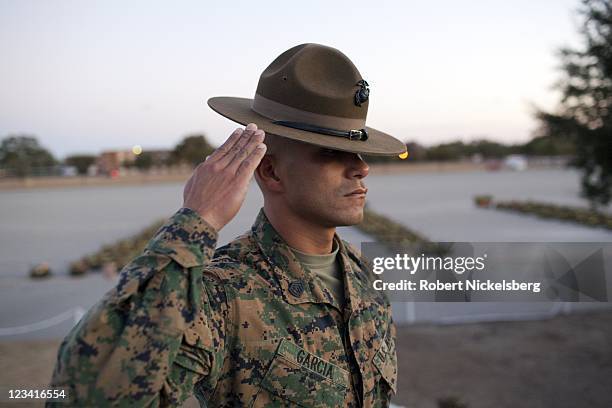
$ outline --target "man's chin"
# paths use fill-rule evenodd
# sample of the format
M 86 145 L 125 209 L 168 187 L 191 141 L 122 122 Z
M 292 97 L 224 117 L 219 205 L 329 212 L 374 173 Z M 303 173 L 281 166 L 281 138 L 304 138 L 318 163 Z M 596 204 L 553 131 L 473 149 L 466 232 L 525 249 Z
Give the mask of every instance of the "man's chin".
M 302 214 L 304 218 L 317 223 L 322 226 L 330 228 L 345 226 L 353 226 L 362 222 L 364 215 L 363 206 L 358 206 L 344 207 L 340 208 L 336 207 L 334 208 L 330 207 L 324 208 L 320 206 L 319 207 L 311 208 L 306 212 L 305 210 Z
M 336 214 L 335 221 L 334 225 L 338 227 L 343 226 L 353 226 L 358 224 L 362 222 L 364 217 L 363 212 L 363 208 L 359 209 L 361 210 L 348 213 L 340 214 Z

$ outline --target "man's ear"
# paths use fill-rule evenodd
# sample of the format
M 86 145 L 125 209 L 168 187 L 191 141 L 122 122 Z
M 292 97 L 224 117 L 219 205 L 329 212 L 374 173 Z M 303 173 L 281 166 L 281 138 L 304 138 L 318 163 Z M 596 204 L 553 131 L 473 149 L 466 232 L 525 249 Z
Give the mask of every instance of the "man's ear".
M 278 162 L 273 155 L 265 155 L 256 169 L 255 174 L 257 180 L 261 188 L 271 192 L 284 192 L 284 187 L 280 178 L 278 175 L 279 168 L 278 167 Z

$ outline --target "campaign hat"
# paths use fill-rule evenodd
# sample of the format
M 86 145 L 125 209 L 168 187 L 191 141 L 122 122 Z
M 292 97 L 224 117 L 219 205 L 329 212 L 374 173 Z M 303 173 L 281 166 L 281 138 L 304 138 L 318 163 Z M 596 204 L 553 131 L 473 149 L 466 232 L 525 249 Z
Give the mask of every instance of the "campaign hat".
M 372 156 L 389 156 L 400 155 L 406 152 L 406 144 L 394 137 L 365 124 L 371 95 L 376 95 L 369 82 L 365 80 L 350 59 L 338 49 L 318 44 L 308 43 L 296 46 L 282 53 L 262 72 L 253 98 L 222 96 L 210 98 L 207 103 L 212 109 L 223 116 L 243 125 L 254 123 L 267 133 L 327 148 Z

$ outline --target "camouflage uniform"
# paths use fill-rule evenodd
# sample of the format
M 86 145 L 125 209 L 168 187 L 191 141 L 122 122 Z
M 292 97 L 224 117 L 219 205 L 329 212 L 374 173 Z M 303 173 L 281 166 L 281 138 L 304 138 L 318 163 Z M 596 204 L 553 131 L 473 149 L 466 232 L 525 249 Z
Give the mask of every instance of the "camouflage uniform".
M 355 249 L 336 236 L 345 284 L 346 305 L 343 311 L 318 278 L 303 268 L 261 210 L 250 231 L 214 252 L 217 234 L 196 212 L 183 207 L 161 228 L 143 253 L 122 270 L 118 284 L 94 305 L 61 343 L 51 385 L 68 387 L 77 406 L 178 406 L 193 392 L 203 406 L 222 407 L 239 406 L 372 407 L 387 406 L 396 386 L 395 330 L 387 298 L 372 289 L 370 269 Z

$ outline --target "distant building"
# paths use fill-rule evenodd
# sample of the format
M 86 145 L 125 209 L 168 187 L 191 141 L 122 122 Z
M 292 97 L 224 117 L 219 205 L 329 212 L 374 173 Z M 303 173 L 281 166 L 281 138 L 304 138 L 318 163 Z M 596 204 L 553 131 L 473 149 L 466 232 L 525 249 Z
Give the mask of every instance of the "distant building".
M 74 166 L 61 166 L 60 169 L 60 174 L 65 177 L 71 177 L 76 176 L 78 175 L 78 171 L 76 167 Z
M 100 154 L 96 163 L 97 170 L 98 174 L 109 175 L 119 175 L 122 169 L 133 166 L 137 156 L 132 150 L 122 150 L 120 151 L 106 151 Z M 152 167 L 159 167 L 168 165 L 168 164 L 172 151 L 163 149 L 151 150 L 144 149 L 141 154 L 145 154 L 150 155 L 152 163 Z
M 171 156 L 172 151 L 170 150 L 165 150 L 162 149 L 158 150 L 147 150 L 143 151 L 151 155 L 152 159 L 153 166 L 156 167 L 166 165 L 168 164 Z
M 512 154 L 514 155 L 509 155 L 505 158 L 503 163 L 505 168 L 516 171 L 523 171 L 527 169 L 528 165 L 527 159 L 524 155 Z
M 93 164 L 89 166 L 87 170 L 87 176 L 95 176 L 99 174 L 99 169 L 97 165 L 95 164 Z
M 98 159 L 96 164 L 98 168 L 100 174 L 108 175 L 115 174 L 123 167 L 128 166 L 134 163 L 136 156 L 131 150 L 126 150 L 122 151 L 108 151 L 102 152 Z

